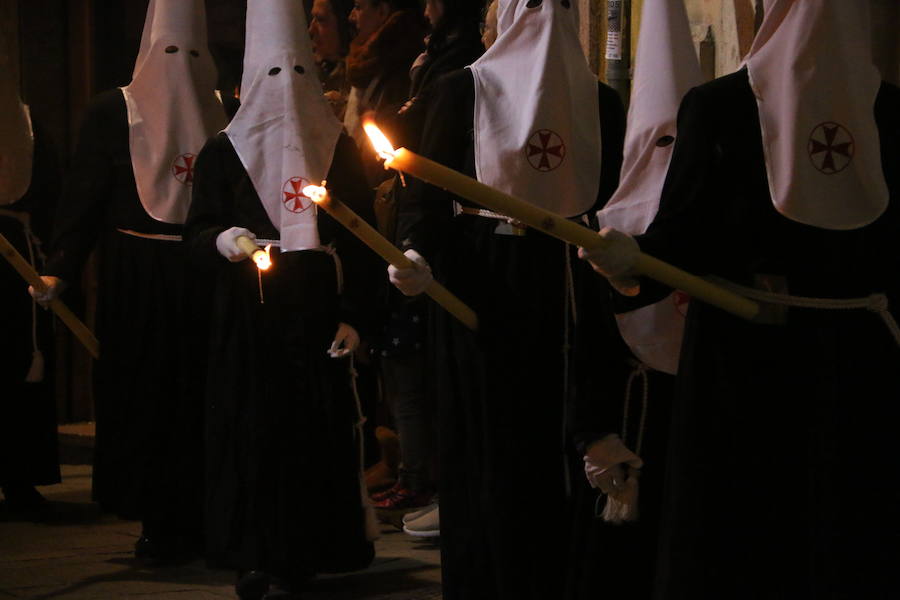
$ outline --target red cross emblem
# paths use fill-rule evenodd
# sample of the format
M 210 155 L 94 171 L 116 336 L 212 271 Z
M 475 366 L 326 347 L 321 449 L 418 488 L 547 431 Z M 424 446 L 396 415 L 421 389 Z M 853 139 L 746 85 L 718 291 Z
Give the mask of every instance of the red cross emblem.
M 565 156 L 566 149 L 563 141 L 560 136 L 551 130 L 542 129 L 535 132 L 529 139 L 526 145 L 526 156 L 529 163 L 534 169 L 545 172 L 551 171 L 558 167 L 562 162 Z
M 690 300 L 690 296 L 681 290 L 676 290 L 672 295 L 673 302 L 676 310 L 682 317 L 686 317 L 688 307 Z
M 815 127 L 810 136 L 808 144 L 808 151 L 813 165 L 816 169 L 825 174 L 835 174 L 846 168 L 852 160 L 855 150 L 854 140 L 852 135 L 846 128 L 835 122 L 824 122 Z
M 283 203 L 286 209 L 291 212 L 298 213 L 304 212 L 313 204 L 311 199 L 302 193 L 303 188 L 310 184 L 310 181 L 300 177 L 292 177 L 285 182 L 283 189 Z
M 172 165 L 172 171 L 173 175 L 179 182 L 188 186 L 191 186 L 193 182 L 193 171 L 195 156 L 195 154 L 187 153 L 176 157 Z

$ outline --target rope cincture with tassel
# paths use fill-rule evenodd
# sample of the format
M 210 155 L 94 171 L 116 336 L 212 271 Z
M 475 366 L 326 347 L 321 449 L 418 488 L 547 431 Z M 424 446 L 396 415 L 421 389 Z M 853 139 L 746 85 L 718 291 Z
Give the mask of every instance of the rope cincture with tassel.
M 603 520 L 610 523 L 617 524 L 637 521 L 639 517 L 638 505 L 640 469 L 630 466 L 626 466 L 625 480 L 621 489 L 612 494 L 607 495 L 606 503 L 601 514 Z M 637 363 L 630 375 L 627 382 L 623 414 L 622 432 L 621 436 L 623 443 L 627 444 L 628 425 L 632 385 L 637 378 L 641 378 L 643 385 L 642 406 L 636 443 L 634 451 L 639 457 L 642 449 L 648 407 L 649 389 L 648 367 L 642 363 Z
M 365 532 L 367 541 L 374 541 L 380 537 L 380 532 L 374 508 L 366 491 L 364 475 L 364 461 L 365 453 L 364 449 L 363 428 L 367 419 L 363 412 L 356 382 L 358 375 L 355 365 L 353 353 L 351 353 L 349 359 L 349 371 L 351 387 L 356 406 L 357 420 L 354 427 L 358 442 L 359 454 L 359 483 L 362 507 L 364 514 Z

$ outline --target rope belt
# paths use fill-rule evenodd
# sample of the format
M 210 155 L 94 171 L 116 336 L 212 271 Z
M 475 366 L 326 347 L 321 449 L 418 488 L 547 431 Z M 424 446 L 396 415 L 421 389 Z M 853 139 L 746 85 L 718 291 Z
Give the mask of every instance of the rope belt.
M 308 249 L 310 250 L 324 252 L 330 255 L 334 260 L 336 272 L 337 290 L 338 294 L 342 293 L 344 282 L 342 263 L 336 249 L 330 245 Z M 142 233 L 127 229 L 117 228 L 119 232 L 136 237 L 153 240 L 178 242 L 182 241 L 182 235 L 154 234 Z M 256 244 L 263 247 L 270 246 L 281 248 L 280 239 L 257 239 Z
M 888 308 L 888 297 L 882 293 L 876 293 L 867 297 L 847 299 L 834 299 L 794 296 L 765 291 L 717 279 L 717 283 L 739 294 L 754 300 L 785 306 L 826 310 L 852 310 L 865 309 L 878 314 L 882 319 L 895 341 L 900 345 L 900 328 Z M 642 404 L 634 452 L 640 456 L 644 439 L 648 406 L 649 387 L 648 366 L 635 360 L 627 381 L 624 402 L 621 435 L 624 444 L 628 445 L 628 429 L 632 390 L 635 380 L 640 379 L 642 384 Z
M 337 251 L 332 244 L 306 249 L 312 251 L 323 252 L 331 256 L 334 262 L 335 266 L 337 286 L 337 293 L 341 295 L 344 285 L 344 276 L 341 259 Z M 258 238 L 255 243 L 262 247 L 270 246 L 280 248 L 281 246 L 280 239 L 266 239 Z
M 640 378 L 643 385 L 642 404 L 636 442 L 634 449 L 635 454 L 640 456 L 644 439 L 648 407 L 649 391 L 649 386 L 648 367 L 644 363 L 637 361 L 632 361 L 633 368 L 627 380 L 626 387 L 623 411 L 623 417 L 621 433 L 621 438 L 624 444 L 628 447 L 628 426 L 632 389 L 635 379 Z
M 155 234 L 143 233 L 127 229 L 117 228 L 118 232 L 135 237 L 160 241 L 181 242 L 182 240 L 182 235 L 162 234 Z
M 898 345 L 900 345 L 900 327 L 889 310 L 889 304 L 887 296 L 883 293 L 874 293 L 866 297 L 845 299 L 821 298 L 806 297 L 775 293 L 748 287 L 722 280 L 716 282 L 739 294 L 751 299 L 783 306 L 829 310 L 850 310 L 865 309 L 879 315 Z
M 500 234 L 522 236 L 526 235 L 527 226 L 520 222 L 493 211 L 464 206 L 455 201 L 455 215 L 466 214 L 502 221 L 495 232 Z

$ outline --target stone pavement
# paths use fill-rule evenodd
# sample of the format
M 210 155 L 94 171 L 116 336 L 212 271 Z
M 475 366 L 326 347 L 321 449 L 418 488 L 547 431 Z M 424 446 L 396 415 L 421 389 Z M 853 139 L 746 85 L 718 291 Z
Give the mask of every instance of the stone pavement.
M 101 514 L 90 500 L 91 467 L 87 464 L 62 464 L 63 483 L 38 489 L 53 503 L 49 514 L 36 521 L 13 520 L 0 514 L 0 600 L 28 598 L 33 600 L 56 599 L 64 600 L 137 598 L 143 599 L 204 600 L 236 598 L 233 591 L 234 575 L 231 571 L 208 570 L 200 560 L 178 567 L 146 568 L 133 561 L 132 550 L 140 531 L 139 523 Z M 383 525 L 381 538 L 376 542 L 376 558 L 372 566 L 364 571 L 334 576 L 324 576 L 314 581 L 303 599 L 314 600 L 429 600 L 441 598 L 439 556 L 436 543 L 409 537 L 391 526 Z M 63 461 L 77 463 L 88 453 L 64 441 L 62 449 Z

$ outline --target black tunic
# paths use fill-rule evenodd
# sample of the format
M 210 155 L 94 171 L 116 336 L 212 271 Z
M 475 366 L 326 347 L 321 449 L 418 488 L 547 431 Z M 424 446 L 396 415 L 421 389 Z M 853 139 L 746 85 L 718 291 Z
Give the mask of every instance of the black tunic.
M 562 590 L 566 532 L 565 519 L 566 502 L 563 439 L 565 400 L 568 389 L 566 335 L 572 333 L 572 316 L 567 310 L 567 254 L 578 279 L 587 272 L 564 243 L 531 230 L 523 237 L 495 234 L 498 221 L 470 215 L 452 216 L 452 195 L 412 179 L 400 210 L 398 232 L 403 244 L 422 252 L 445 285 L 478 313 L 481 330 L 474 334 L 440 310 L 434 312 L 435 387 L 438 400 L 442 567 L 445 600 L 485 598 L 510 600 L 559 598 Z M 443 78 L 435 88 L 424 125 L 420 153 L 474 177 L 473 125 L 474 85 L 470 71 L 460 71 Z M 614 91 L 601 84 L 600 95 L 603 165 L 598 206 L 605 202 L 617 184 L 624 132 L 624 111 Z
M 343 269 L 344 289 L 339 294 L 335 259 L 326 252 L 313 250 L 282 253 L 272 248 L 273 267 L 262 275 L 262 304 L 256 266 L 249 260 L 231 264 L 216 251 L 217 234 L 232 226 L 245 227 L 264 240 L 279 237 L 227 136 L 221 134 L 209 141 L 197 160 L 192 205 L 185 231 L 195 263 L 213 271 L 216 281 L 212 313 L 209 380 L 206 398 L 208 452 L 207 535 L 209 558 L 213 564 L 245 570 L 254 568 L 296 581 L 319 572 L 359 569 L 368 565 L 373 556 L 373 545 L 366 540 L 360 483 L 358 440 L 356 436 L 357 408 L 352 392 L 349 359 L 334 360 L 326 354 L 341 321 L 363 331 L 374 277 L 381 277 L 385 267 L 348 231 L 320 210 L 318 220 L 321 243 L 335 246 Z M 372 222 L 372 203 L 356 148 L 349 136 L 340 137 L 328 178 L 330 190 L 363 218 Z
M 895 433 L 900 411 L 894 402 L 900 392 L 900 350 L 879 317 L 865 310 L 843 311 L 789 309 L 785 325 L 752 324 L 696 301 L 689 308 L 673 413 L 657 594 L 662 599 L 711 598 L 888 598 L 897 595 L 900 527 L 897 508 L 900 498 Z M 900 161 L 900 90 L 884 84 L 874 107 L 880 133 L 884 169 L 893 198 L 886 212 L 871 225 L 851 231 L 829 231 L 791 221 L 775 211 L 768 192 L 757 106 L 745 70 L 694 89 L 684 99 L 679 115 L 678 138 L 656 220 L 638 242 L 648 253 L 702 275 L 712 274 L 752 287 L 756 275 L 777 276 L 793 295 L 827 298 L 856 298 L 883 291 L 894 301 L 900 251 L 897 240 Z
M 582 278 L 577 293 L 583 304 L 596 309 L 583 311 L 576 329 L 574 375 L 577 391 L 573 396 L 568 418 L 573 451 L 571 471 L 572 483 L 572 515 L 565 598 L 569 600 L 592 600 L 605 594 L 620 600 L 651 598 L 656 561 L 674 377 L 642 366 L 622 339 L 612 313 L 618 303 L 604 277 Z M 628 447 L 639 454 L 644 463 L 639 475 L 638 519 L 627 523 L 611 524 L 600 518 L 607 496 L 590 487 L 584 474 L 583 456 L 589 445 L 610 433 L 619 434 Z
M 45 273 L 73 283 L 80 280 L 82 267 L 94 246 L 99 248 L 97 331 L 102 353 L 94 368 L 96 435 L 92 494 L 101 507 L 126 518 L 142 519 L 148 534 L 185 533 L 197 528 L 200 520 L 202 457 L 202 406 L 199 395 L 204 356 L 196 349 L 206 333 L 203 325 L 207 291 L 201 279 L 187 277 L 185 247 L 179 242 L 134 237 L 119 230 L 130 230 L 145 234 L 181 235 L 182 226 L 160 222 L 149 216 L 139 200 L 131 161 L 126 106 L 120 89 L 100 93 L 87 108 L 54 231 L 52 251 Z
M 51 332 L 51 318 L 48 312 L 34 307 L 23 280 L 6 260 L 0 262 L 0 313 L 0 337 L 6 349 L 0 367 L 0 486 L 21 485 L 46 485 L 60 482 L 57 440 L 56 405 L 53 390 L 53 369 L 54 341 Z M 33 266 L 40 272 L 43 261 L 41 243 L 48 241 L 53 216 L 60 190 L 58 160 L 42 130 L 35 124 L 34 152 L 31 183 L 25 195 L 13 204 L 0 207 L 0 231 L 27 261 L 34 256 Z M 44 378 L 37 382 L 25 382 L 33 358 L 34 336 L 45 361 Z M 32 235 L 30 253 L 28 237 L 29 229 Z

